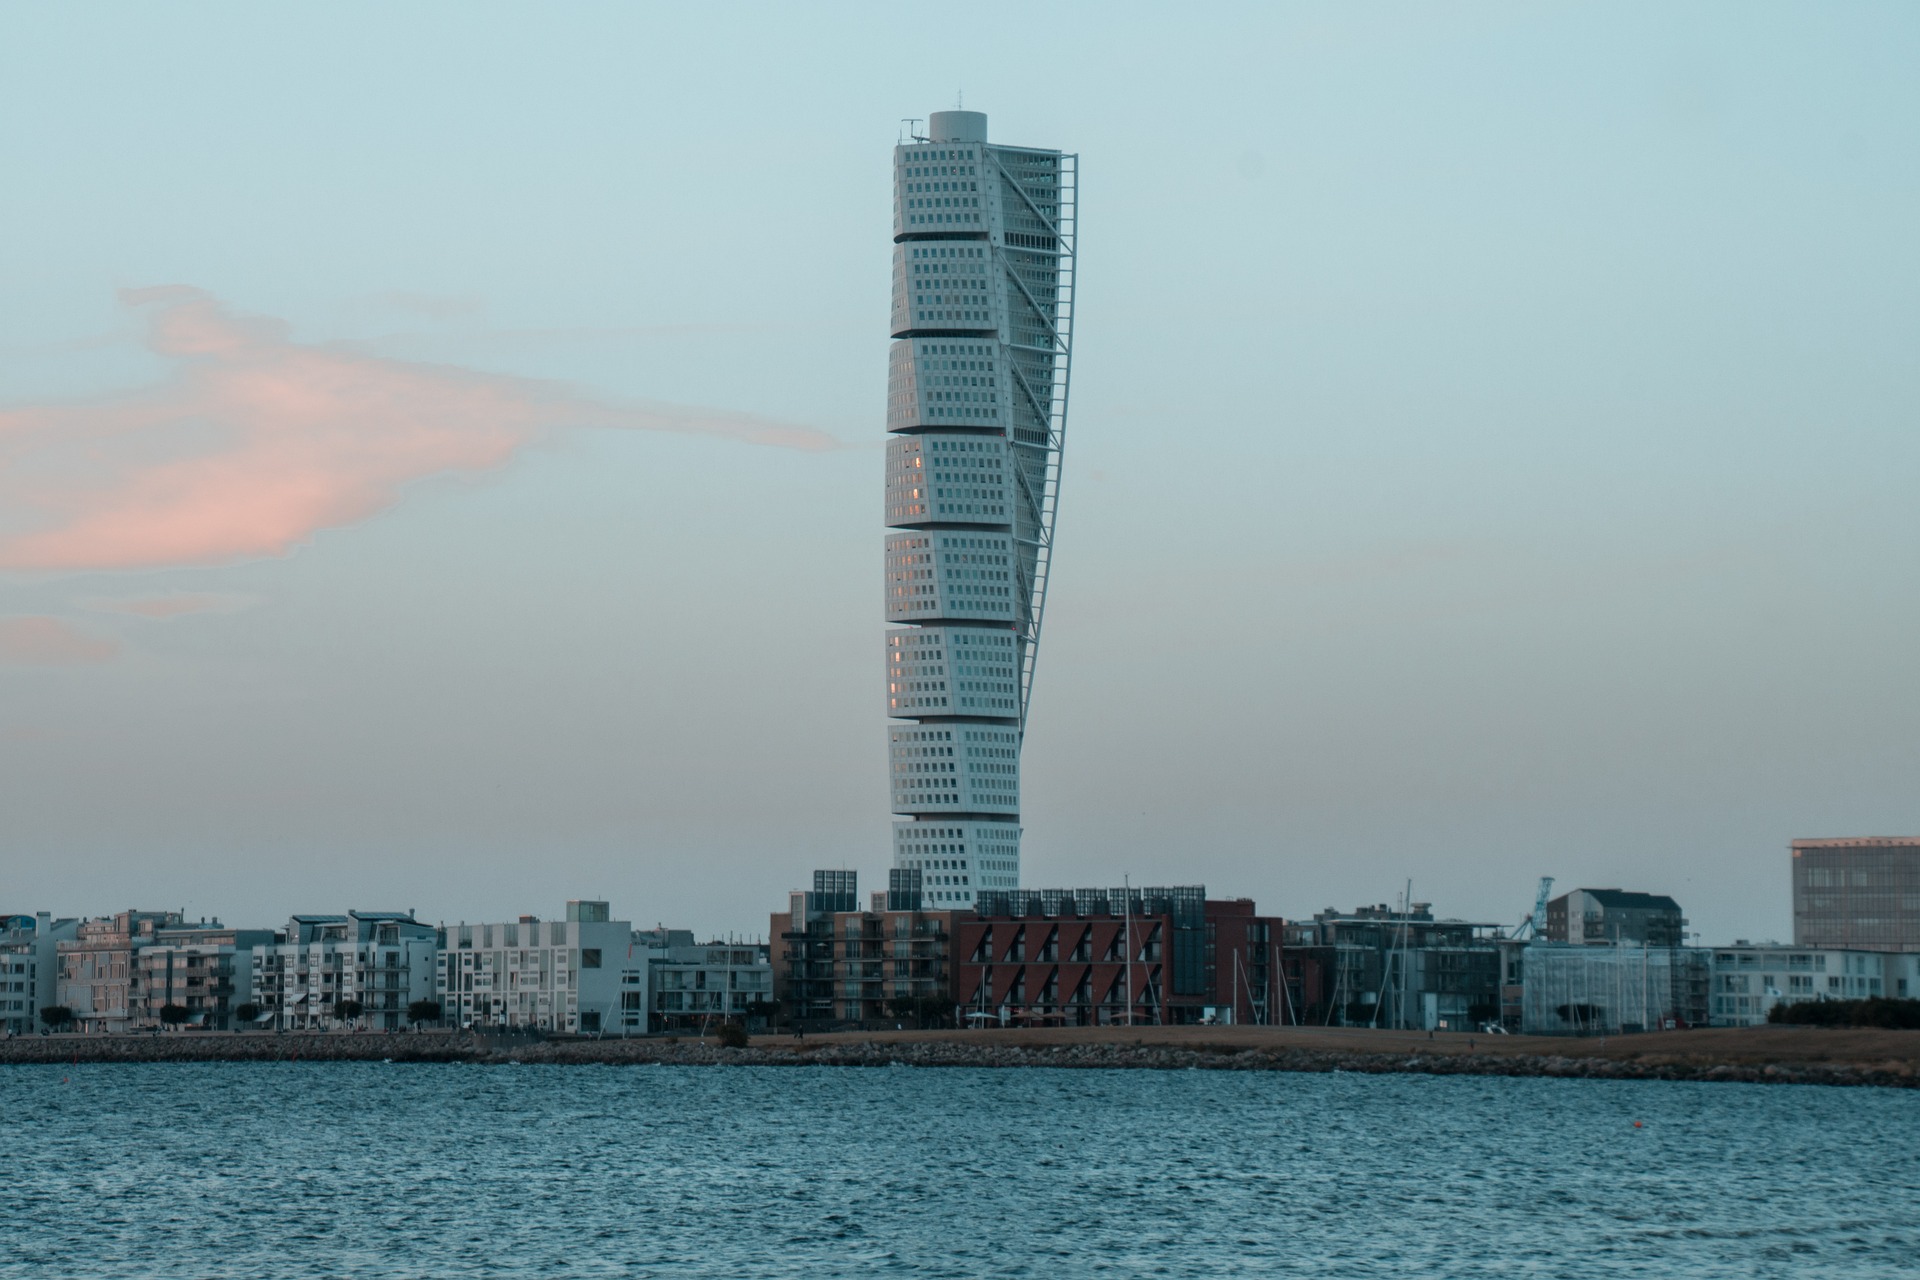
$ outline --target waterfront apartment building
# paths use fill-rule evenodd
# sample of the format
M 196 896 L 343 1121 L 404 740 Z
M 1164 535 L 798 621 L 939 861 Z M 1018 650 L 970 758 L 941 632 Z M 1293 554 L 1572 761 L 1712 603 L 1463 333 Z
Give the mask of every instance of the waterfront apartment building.
M 1711 1023 L 1716 1026 L 1747 1026 L 1765 1023 L 1774 1006 L 1808 1001 L 1920 997 L 1920 952 L 1889 952 L 1806 947 L 1769 942 L 1756 944 L 1744 941 L 1712 950 Z
M 0 916 L 0 1032 L 19 1035 L 36 1030 L 40 1010 L 56 1003 L 59 968 L 57 945 L 75 938 L 79 920 L 68 918 L 55 919 L 49 912 Z
M 955 919 L 953 949 L 954 993 L 961 1017 L 971 1025 L 1159 1025 L 1206 1022 L 1297 1022 L 1303 994 L 1297 979 L 1290 990 L 1281 948 L 1285 921 L 1257 915 L 1250 900 L 1208 900 L 1203 886 L 1184 887 L 987 891 L 977 896 L 975 910 Z
M 648 998 L 651 1006 L 647 1020 L 648 1029 L 657 1032 L 686 1031 L 699 1033 L 721 1021 L 734 1021 L 750 1028 L 766 1024 L 774 999 L 774 980 L 768 945 L 756 942 L 716 941 L 696 944 L 690 931 L 647 931 L 635 935 L 637 954 L 645 954 Z
M 1207 900 L 1204 889 L 987 890 L 976 896 L 974 911 L 944 910 L 929 902 L 914 869 L 894 868 L 886 891 L 874 893 L 866 909 L 857 909 L 857 880 L 852 872 L 815 872 L 813 892 L 792 892 L 787 911 L 770 916 L 775 992 L 788 1019 L 801 1025 L 881 1025 L 957 1019 L 970 1024 L 1040 1025 L 1219 1021 L 1292 1023 L 1321 981 L 1315 959 L 1281 951 L 1281 920 L 1259 916 L 1247 900 Z
M 790 891 L 788 911 L 770 916 L 775 998 L 787 1019 L 802 1026 L 836 1019 L 835 917 L 857 911 L 857 872 L 849 870 L 815 870 L 812 891 Z
M 1522 962 L 1522 1008 L 1520 1030 L 1527 1034 L 1618 1034 L 1706 1025 L 1709 1019 L 1709 953 L 1703 949 L 1677 946 L 1604 945 L 1537 940 L 1524 947 Z
M 1495 937 L 1494 941 L 1500 962 L 1499 1015 L 1498 1021 L 1501 1028 L 1509 1032 L 1519 1032 L 1523 1019 L 1524 991 L 1524 953 L 1530 939 L 1510 934 Z
M 378 1030 L 398 1030 L 406 1025 L 408 1004 L 435 996 L 436 930 L 407 913 L 350 910 L 343 915 L 294 915 L 273 942 L 253 947 L 250 951 L 252 1002 L 260 1006 L 264 1021 L 281 1030 L 322 1030 L 344 1025 L 336 1010 L 341 1002 L 355 1002 L 362 1008 L 353 1024 Z
M 1508 971 L 1499 928 L 1492 924 L 1435 918 L 1428 903 L 1413 903 L 1407 910 L 1376 904 L 1345 913 L 1329 907 L 1308 920 L 1286 926 L 1287 947 L 1318 963 L 1321 981 L 1307 999 L 1304 1020 L 1314 1023 L 1408 1029 L 1462 1029 L 1502 1020 L 1502 987 Z
M 183 1026 L 220 1030 L 236 1029 L 236 1010 L 252 1001 L 252 952 L 256 947 L 272 945 L 276 938 L 273 930 L 236 929 L 209 922 L 157 930 L 151 943 L 133 952 L 134 977 L 129 999 L 129 1025 L 136 1029 L 167 1026 L 169 1008 L 178 1011 L 174 1020 Z
M 1020 882 L 1020 761 L 1049 578 L 1071 363 L 1077 159 L 1060 151 L 989 143 L 985 114 L 943 111 L 894 151 L 894 216 L 885 488 L 885 605 L 890 787 L 896 868 L 922 871 L 928 908 L 966 909 L 981 891 L 1014 889 Z
M 858 910 L 855 872 L 815 872 L 815 891 L 790 893 L 789 910 L 769 917 L 774 994 L 787 1020 L 798 1025 L 915 1023 L 951 1017 L 951 944 L 959 912 L 925 909 L 916 871 L 896 868 L 890 874 L 889 891 L 874 894 L 867 910 Z
M 1920 837 L 1860 837 L 1794 840 L 1791 845 L 1794 940 L 1796 947 L 1920 952 Z
M 55 1002 L 73 1012 L 73 1029 L 90 1033 L 121 1032 L 131 1027 L 138 981 L 134 958 L 137 951 L 153 943 L 161 929 L 183 925 L 183 911 L 127 911 L 79 922 L 71 939 L 56 943 L 58 963 Z
M 442 925 L 437 934 L 439 951 L 434 986 L 445 1020 L 456 1026 L 508 1027 L 567 1033 L 640 1032 L 646 1028 L 646 975 L 644 957 L 637 957 L 631 922 L 611 919 L 609 902 L 594 900 L 569 900 L 562 921 L 523 916 L 511 923 Z
M 1684 945 L 1686 920 L 1678 903 L 1670 896 L 1612 889 L 1576 889 L 1551 900 L 1547 905 L 1546 940 L 1574 945 L 1644 945 L 1654 947 L 1670 947 Z

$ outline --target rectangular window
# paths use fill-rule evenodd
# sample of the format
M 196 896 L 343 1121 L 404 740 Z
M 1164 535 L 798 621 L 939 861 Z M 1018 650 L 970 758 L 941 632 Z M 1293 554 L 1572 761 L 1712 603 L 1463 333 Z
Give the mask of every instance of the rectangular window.
M 602 959 L 602 949 L 581 949 L 581 967 L 587 969 L 596 969 L 601 967 Z

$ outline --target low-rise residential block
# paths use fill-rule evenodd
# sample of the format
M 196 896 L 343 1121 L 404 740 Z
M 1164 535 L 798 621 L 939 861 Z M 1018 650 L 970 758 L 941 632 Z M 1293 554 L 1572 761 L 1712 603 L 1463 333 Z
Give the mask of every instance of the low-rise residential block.
M 658 1032 L 702 1031 L 720 1021 L 734 1021 L 750 1028 L 766 1023 L 774 1000 L 772 968 L 767 944 L 724 941 L 695 943 L 687 930 L 636 934 L 636 952 L 645 954 L 650 1008 L 647 1029 Z
M 1920 994 L 1920 953 L 1871 951 L 1741 941 L 1711 950 L 1712 978 L 1711 1022 L 1717 1026 L 1747 1026 L 1765 1023 L 1776 1005 L 1822 1000 L 1859 1000 L 1879 997 L 1912 998 Z
M 505 1027 L 567 1033 L 637 1032 L 645 1029 L 646 956 L 637 954 L 631 922 L 611 919 L 609 902 L 595 900 L 568 901 L 563 920 L 544 920 L 526 915 L 511 923 L 442 925 L 438 931 L 434 987 L 446 1021 L 459 1027 Z
M 238 1027 L 237 1010 L 253 1000 L 253 949 L 273 944 L 277 935 L 271 930 L 235 929 L 208 922 L 156 930 L 151 943 L 133 952 L 134 979 L 129 999 L 129 1026 L 136 1030 L 172 1025 L 203 1029 L 228 1030 Z
M 1380 904 L 1343 912 L 1330 907 L 1307 921 L 1289 923 L 1284 929 L 1287 952 L 1314 966 L 1318 981 L 1306 985 L 1303 1022 L 1405 1029 L 1472 1029 L 1501 1019 L 1503 968 L 1501 930 L 1490 924 L 1435 918 L 1429 903 L 1415 902 L 1407 909 Z

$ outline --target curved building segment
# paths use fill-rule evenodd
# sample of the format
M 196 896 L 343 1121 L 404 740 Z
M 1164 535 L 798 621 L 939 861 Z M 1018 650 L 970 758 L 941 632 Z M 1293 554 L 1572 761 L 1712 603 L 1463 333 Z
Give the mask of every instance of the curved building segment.
M 969 908 L 980 891 L 1018 888 L 1020 880 L 1020 758 L 1046 596 L 1069 387 L 1077 159 L 1060 151 L 989 143 L 984 114 L 953 110 L 932 115 L 927 132 L 896 148 L 894 242 L 887 418 L 885 589 L 890 781 L 895 867 L 920 870 L 929 908 Z

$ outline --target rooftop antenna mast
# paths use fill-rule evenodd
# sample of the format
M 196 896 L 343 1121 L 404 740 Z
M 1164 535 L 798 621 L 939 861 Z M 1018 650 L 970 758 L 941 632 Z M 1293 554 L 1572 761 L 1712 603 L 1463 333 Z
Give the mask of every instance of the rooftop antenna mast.
M 1410 962 L 1411 884 L 1410 877 L 1407 881 L 1403 902 L 1399 1001 L 1400 1029 L 1408 1029 L 1410 1018 L 1408 1007 L 1410 992 L 1410 976 L 1408 971 Z

